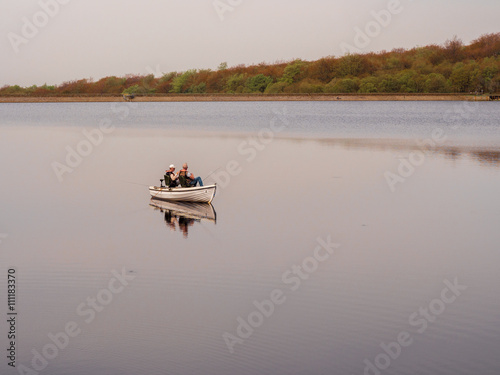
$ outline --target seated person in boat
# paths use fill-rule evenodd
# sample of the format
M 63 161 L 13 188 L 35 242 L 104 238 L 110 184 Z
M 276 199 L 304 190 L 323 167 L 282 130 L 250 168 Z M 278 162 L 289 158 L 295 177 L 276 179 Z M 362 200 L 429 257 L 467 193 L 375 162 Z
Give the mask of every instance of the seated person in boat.
M 201 178 L 199 177 L 194 177 L 193 173 L 188 172 L 188 165 L 189 164 L 185 163 L 183 165 L 183 169 L 180 170 L 178 174 L 178 178 L 180 183 L 182 187 L 193 187 L 199 184 L 199 186 L 204 186 Z
M 177 187 L 179 183 L 178 178 L 178 177 L 175 172 L 175 167 L 172 163 L 168 169 L 165 173 L 165 186 L 170 187 L 170 188 Z

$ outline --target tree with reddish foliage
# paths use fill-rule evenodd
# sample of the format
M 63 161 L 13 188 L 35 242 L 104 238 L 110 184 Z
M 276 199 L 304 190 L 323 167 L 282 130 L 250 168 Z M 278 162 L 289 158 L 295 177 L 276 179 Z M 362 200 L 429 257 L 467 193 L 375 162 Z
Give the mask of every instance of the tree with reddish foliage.
M 495 56 L 500 56 L 500 33 L 493 33 L 491 34 L 484 34 L 479 38 L 473 41 L 470 45 L 465 48 L 465 52 L 467 57 L 473 59 L 477 59 Z
M 457 62 L 463 60 L 464 56 L 465 56 L 464 51 L 464 46 L 462 40 L 460 39 L 455 35 L 451 40 L 447 40 L 445 43 L 445 54 L 446 58 L 452 62 Z

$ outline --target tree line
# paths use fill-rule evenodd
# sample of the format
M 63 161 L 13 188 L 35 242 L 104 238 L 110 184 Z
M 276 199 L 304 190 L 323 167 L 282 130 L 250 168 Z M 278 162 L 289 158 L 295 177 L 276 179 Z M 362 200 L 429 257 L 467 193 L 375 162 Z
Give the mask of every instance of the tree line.
M 254 93 L 273 94 L 312 93 L 490 93 L 500 92 L 500 33 L 484 34 L 466 46 L 457 36 L 447 41 L 442 45 L 431 45 L 409 49 L 397 49 L 375 53 L 350 54 L 340 57 L 327 57 L 314 61 L 305 61 L 300 59 L 272 64 L 263 63 L 250 66 L 241 65 L 230 67 L 223 62 L 216 70 L 206 69 L 167 73 L 160 77 L 152 75 L 128 75 L 124 77 L 110 76 L 99 80 L 87 79 L 65 82 L 59 85 L 49 85 L 25 87 L 15 86 L 5 86 L 0 89 L 0 96 L 53 96 L 76 95 L 120 95 L 124 94 L 147 95 L 186 94 L 247 94 Z

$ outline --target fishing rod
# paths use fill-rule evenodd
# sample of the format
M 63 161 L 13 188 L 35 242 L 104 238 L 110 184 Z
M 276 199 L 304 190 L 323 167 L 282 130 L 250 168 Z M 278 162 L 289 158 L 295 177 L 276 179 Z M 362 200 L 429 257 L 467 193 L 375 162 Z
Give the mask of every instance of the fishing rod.
M 216 170 L 214 170 L 208 174 L 204 179 L 203 177 L 203 181 L 208 178 L 213 174 L 223 168 L 221 167 L 217 168 Z
M 137 183 L 128 181 L 120 180 L 120 182 L 131 184 L 142 186 L 150 187 L 149 186 L 149 185 Z

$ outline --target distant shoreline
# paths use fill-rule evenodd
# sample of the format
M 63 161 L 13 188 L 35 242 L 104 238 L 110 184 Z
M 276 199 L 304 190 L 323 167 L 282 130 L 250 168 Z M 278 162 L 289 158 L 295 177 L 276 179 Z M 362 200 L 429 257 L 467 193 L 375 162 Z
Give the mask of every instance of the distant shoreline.
M 488 101 L 492 100 L 489 95 L 457 94 L 260 94 L 173 94 L 171 95 L 137 96 L 131 101 L 136 102 L 241 102 L 264 101 Z M 48 96 L 44 97 L 14 96 L 0 96 L 0 103 L 61 103 L 84 102 L 122 102 L 126 100 L 120 95 L 104 95 L 100 96 L 90 95 L 70 95 L 66 96 Z

